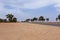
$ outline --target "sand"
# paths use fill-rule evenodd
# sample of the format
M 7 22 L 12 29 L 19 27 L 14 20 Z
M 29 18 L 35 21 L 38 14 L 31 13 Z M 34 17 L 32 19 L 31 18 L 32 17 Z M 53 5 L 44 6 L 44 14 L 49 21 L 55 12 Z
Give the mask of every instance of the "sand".
M 38 24 L 34 24 L 30 23 L 32 24 L 28 23 L 0 23 L 0 40 L 60 40 L 60 27 L 56 26 L 44 25 Z

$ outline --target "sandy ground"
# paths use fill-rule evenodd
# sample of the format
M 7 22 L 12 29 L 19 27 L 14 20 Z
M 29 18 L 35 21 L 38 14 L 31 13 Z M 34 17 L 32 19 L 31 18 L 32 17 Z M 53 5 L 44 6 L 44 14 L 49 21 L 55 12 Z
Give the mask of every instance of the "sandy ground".
M 60 40 L 60 27 L 56 26 L 43 25 L 39 24 L 41 25 L 37 24 L 24 23 L 0 23 L 0 40 Z

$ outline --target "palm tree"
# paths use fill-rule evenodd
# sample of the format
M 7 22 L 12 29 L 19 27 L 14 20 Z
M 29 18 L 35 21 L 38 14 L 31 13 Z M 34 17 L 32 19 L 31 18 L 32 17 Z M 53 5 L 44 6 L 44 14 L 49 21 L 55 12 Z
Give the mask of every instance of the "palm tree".
M 14 15 L 10 14 L 7 14 L 6 17 L 8 18 L 9 22 L 12 22 Z
M 41 22 L 45 21 L 45 18 L 42 16 L 40 16 L 39 19 L 39 21 L 43 21 Z
M 49 21 L 49 18 L 46 18 L 46 21 Z
M 60 22 L 60 15 L 58 15 L 58 18 Z

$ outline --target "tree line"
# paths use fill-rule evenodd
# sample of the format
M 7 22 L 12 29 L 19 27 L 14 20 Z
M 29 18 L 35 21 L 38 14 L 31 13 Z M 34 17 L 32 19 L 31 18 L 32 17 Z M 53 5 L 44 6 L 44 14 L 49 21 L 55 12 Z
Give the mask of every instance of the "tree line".
M 44 16 L 41 16 L 38 18 L 35 17 L 31 19 L 27 19 L 23 22 L 29 22 L 40 21 L 42 22 L 47 21 L 47 22 L 51 19 L 47 18 L 44 18 Z M 57 21 L 60 21 L 60 16 L 59 14 L 55 20 Z
M 4 16 L 6 16 L 6 19 L 4 19 L 0 18 L 0 22 L 17 22 L 17 18 L 12 14 L 8 14 Z M 35 22 L 40 21 L 42 22 L 47 21 L 47 22 L 51 19 L 47 18 L 44 18 L 44 16 L 41 16 L 38 18 L 35 17 L 31 19 L 27 19 L 24 21 L 22 22 L 34 22 L 37 21 Z M 56 21 L 60 21 L 60 16 L 59 14 L 56 18 Z
M 6 16 L 6 19 L 4 19 L 0 18 L 0 22 L 17 22 L 17 18 L 12 14 L 8 14 L 4 16 Z
M 26 19 L 25 22 L 33 22 L 40 21 L 42 22 L 46 21 L 44 20 L 49 21 L 49 18 L 46 18 L 45 20 L 44 16 L 41 16 L 38 18 L 35 17 L 31 19 Z

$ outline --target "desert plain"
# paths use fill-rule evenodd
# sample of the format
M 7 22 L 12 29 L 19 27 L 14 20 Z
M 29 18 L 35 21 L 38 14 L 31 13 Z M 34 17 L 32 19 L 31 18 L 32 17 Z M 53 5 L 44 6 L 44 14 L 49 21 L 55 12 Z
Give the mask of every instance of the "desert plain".
M 0 40 L 60 40 L 60 27 L 58 26 L 44 25 L 39 24 L 27 23 L 0 23 Z

